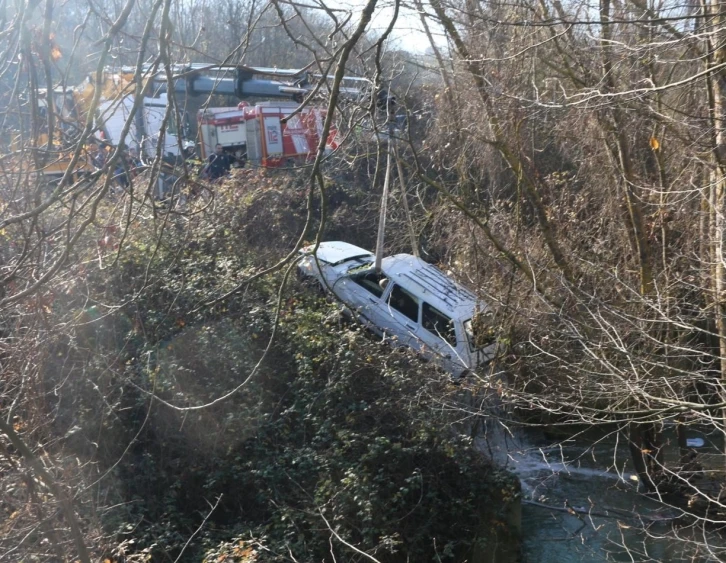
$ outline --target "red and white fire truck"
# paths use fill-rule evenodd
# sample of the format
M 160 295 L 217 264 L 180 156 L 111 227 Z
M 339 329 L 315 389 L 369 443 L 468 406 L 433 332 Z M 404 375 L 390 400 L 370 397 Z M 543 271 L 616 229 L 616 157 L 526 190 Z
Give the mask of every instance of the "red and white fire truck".
M 284 166 L 288 164 L 296 164 L 314 159 L 319 145 L 327 109 L 312 107 L 306 107 L 297 112 L 299 104 L 292 102 L 267 101 L 251 105 L 243 101 L 236 107 L 209 108 L 200 110 L 197 117 L 198 125 L 199 145 L 202 159 L 207 159 L 209 155 L 214 153 L 216 144 L 222 145 L 224 151 L 232 155 L 240 161 L 248 160 L 255 165 L 268 166 Z M 325 145 L 326 151 L 335 149 L 337 132 L 334 127 L 328 135 Z
M 155 158 L 158 139 L 164 138 L 163 156 L 171 160 L 184 155 L 182 149 L 194 144 L 188 137 L 187 116 L 183 109 L 171 112 L 169 120 L 164 119 L 169 107 L 170 87 L 177 98 L 220 95 L 242 99 L 272 99 L 252 105 L 244 101 L 235 107 L 210 107 L 199 111 L 197 141 L 199 156 L 205 160 L 214 152 L 216 144 L 221 144 L 226 152 L 236 157 L 240 162 L 246 160 L 261 166 L 283 166 L 315 159 L 327 110 L 321 106 L 307 106 L 297 111 L 300 102 L 330 77 L 310 72 L 311 65 L 300 69 L 283 69 L 237 65 L 191 64 L 173 67 L 173 79 L 169 83 L 165 72 L 158 72 L 148 77 L 143 103 L 144 113 L 137 112 L 143 119 L 134 118 L 134 139 L 125 139 L 127 145 L 140 147 L 147 158 Z M 120 134 L 134 106 L 134 95 L 118 96 L 101 107 L 106 140 L 111 144 L 121 143 Z M 370 88 L 369 80 L 358 77 L 344 77 L 340 97 L 359 101 Z M 337 131 L 332 127 L 325 142 L 326 149 L 335 149 Z M 125 69 L 129 84 L 133 82 L 135 69 Z M 160 128 L 167 122 L 163 137 Z

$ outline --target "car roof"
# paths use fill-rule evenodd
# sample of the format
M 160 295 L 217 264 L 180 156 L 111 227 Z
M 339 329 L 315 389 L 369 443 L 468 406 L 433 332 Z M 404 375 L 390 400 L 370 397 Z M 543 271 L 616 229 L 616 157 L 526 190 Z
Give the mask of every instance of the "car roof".
M 399 254 L 382 259 L 382 271 L 392 280 L 441 311 L 466 320 L 476 312 L 478 306 L 480 310 L 486 310 L 487 306 L 470 291 L 447 276 L 436 267 L 412 255 L 406 254 Z

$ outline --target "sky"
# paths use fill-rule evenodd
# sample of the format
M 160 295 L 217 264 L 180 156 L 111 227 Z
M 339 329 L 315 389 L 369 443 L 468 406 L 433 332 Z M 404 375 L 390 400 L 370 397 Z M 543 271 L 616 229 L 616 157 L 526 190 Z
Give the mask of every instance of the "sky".
M 429 42 L 423 30 L 419 15 L 408 8 L 401 8 L 392 36 L 393 48 L 400 49 L 415 53 L 424 53 L 429 47 Z M 373 18 L 370 28 L 374 33 L 382 34 L 389 25 L 394 13 L 393 0 L 379 0 Z M 349 11 L 354 9 L 355 13 L 352 23 L 357 23 L 359 15 L 367 0 L 326 0 L 326 5 L 331 8 Z M 432 29 L 432 33 L 437 34 L 437 29 Z

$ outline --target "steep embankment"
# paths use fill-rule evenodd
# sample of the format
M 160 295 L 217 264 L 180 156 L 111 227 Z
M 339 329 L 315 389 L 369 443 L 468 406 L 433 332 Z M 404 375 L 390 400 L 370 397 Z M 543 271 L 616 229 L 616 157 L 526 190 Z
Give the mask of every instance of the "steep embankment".
M 385 562 L 439 559 L 489 561 L 517 547 L 507 519 L 512 503 L 518 504 L 518 481 L 485 462 L 461 429 L 459 409 L 465 408 L 465 394 L 444 375 L 404 353 L 380 345 L 353 327 L 339 326 L 336 306 L 302 291 L 293 280 L 282 286 L 285 269 L 242 284 L 288 252 L 304 225 L 306 196 L 299 179 L 283 173 L 261 174 L 242 171 L 236 179 L 218 188 L 213 203 L 202 209 L 201 201 L 156 217 L 140 212 L 124 235 L 89 251 L 100 256 L 84 265 L 83 278 L 55 301 L 51 324 L 83 318 L 54 339 L 44 369 L 45 386 L 52 394 L 53 424 L 47 428 L 65 453 L 79 458 L 77 507 L 94 553 L 126 561 L 175 559 L 217 561 L 350 560 L 357 549 Z M 342 193 L 330 208 L 330 236 L 367 244 L 351 227 L 351 196 Z M 106 218 L 113 222 L 115 206 L 111 204 Z

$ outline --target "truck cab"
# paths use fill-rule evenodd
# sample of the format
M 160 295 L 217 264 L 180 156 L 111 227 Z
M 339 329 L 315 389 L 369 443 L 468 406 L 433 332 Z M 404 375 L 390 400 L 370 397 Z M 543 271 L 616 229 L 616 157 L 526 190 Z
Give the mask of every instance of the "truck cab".
M 173 163 L 185 157 L 184 151 L 188 145 L 189 124 L 186 112 L 182 111 L 180 121 L 173 112 L 167 122 L 163 137 L 161 134 L 168 103 L 167 94 L 163 93 L 155 97 L 144 97 L 142 106 L 136 114 L 124 144 L 139 149 L 139 153 L 150 160 L 155 158 L 159 149 L 159 143 L 162 138 L 161 157 Z M 122 98 L 103 102 L 99 106 L 96 118 L 103 135 L 103 139 L 113 145 L 118 145 L 121 141 L 122 132 L 134 106 L 134 95 L 130 94 Z

